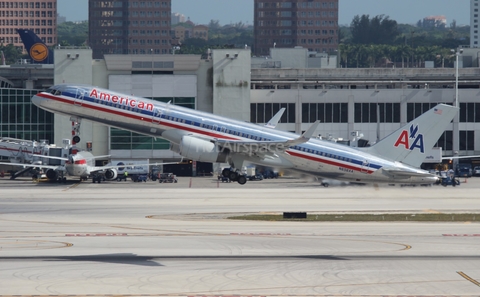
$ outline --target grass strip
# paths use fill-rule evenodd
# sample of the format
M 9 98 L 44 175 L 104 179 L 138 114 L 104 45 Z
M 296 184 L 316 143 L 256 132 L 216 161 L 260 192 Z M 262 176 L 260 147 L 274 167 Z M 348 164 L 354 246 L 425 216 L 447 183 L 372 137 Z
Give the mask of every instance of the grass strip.
M 403 222 L 407 221 L 420 222 L 461 222 L 472 221 L 470 222 L 480 221 L 480 214 L 470 213 L 453 213 L 449 214 L 445 213 L 429 213 L 407 214 L 392 214 L 386 213 L 388 214 L 307 214 L 307 219 L 285 219 L 282 214 L 253 214 L 249 215 L 228 217 L 228 219 L 239 220 L 275 221 L 301 221 L 338 222 Z

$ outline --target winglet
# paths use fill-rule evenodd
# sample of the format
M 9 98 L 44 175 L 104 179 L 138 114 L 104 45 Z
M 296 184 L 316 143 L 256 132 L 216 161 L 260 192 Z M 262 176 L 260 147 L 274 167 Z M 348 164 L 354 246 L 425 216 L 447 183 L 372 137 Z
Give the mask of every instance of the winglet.
M 283 114 L 286 109 L 287 108 L 281 108 L 265 125 L 265 127 L 272 128 L 272 129 L 276 128 L 277 125 Z
M 295 139 L 287 141 L 286 143 L 290 146 L 292 146 L 298 144 L 307 142 L 313 135 L 317 128 L 320 122 L 318 119 L 317 121 L 312 124 L 301 136 Z
M 301 138 L 310 139 L 313 135 L 316 130 L 317 129 L 320 122 L 320 120 L 317 120 L 301 135 Z

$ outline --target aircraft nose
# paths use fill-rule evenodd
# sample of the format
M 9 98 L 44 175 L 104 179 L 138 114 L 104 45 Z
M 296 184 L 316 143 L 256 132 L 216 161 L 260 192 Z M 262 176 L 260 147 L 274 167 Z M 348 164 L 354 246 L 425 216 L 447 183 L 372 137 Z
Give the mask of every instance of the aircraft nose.
M 34 95 L 31 99 L 31 101 L 34 105 L 39 106 L 41 106 L 42 98 L 36 95 Z

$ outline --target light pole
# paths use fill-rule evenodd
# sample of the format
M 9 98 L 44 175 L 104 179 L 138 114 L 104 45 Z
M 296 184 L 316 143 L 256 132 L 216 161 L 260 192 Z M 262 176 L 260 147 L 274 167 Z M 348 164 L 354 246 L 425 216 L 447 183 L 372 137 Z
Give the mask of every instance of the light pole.
M 455 72 L 455 106 L 459 108 L 458 95 L 458 86 L 459 68 L 459 56 L 463 54 L 463 50 L 461 47 L 460 49 L 454 50 L 452 48 L 451 52 L 454 53 L 455 53 L 456 58 L 455 67 L 456 71 Z
M 460 139 L 459 130 L 459 117 L 458 112 L 453 121 L 453 135 L 452 139 L 453 143 L 453 154 L 454 156 L 458 156 L 459 150 L 459 143 Z M 460 108 L 458 96 L 458 90 L 459 68 L 459 56 L 463 53 L 463 49 L 459 49 L 455 50 L 450 50 L 455 53 L 456 58 L 455 69 L 455 107 Z M 454 157 L 453 162 L 453 169 L 455 170 L 458 163 L 458 159 Z
M 172 54 L 175 55 L 175 51 L 178 50 L 182 49 L 179 47 L 181 46 L 174 46 L 172 49 Z

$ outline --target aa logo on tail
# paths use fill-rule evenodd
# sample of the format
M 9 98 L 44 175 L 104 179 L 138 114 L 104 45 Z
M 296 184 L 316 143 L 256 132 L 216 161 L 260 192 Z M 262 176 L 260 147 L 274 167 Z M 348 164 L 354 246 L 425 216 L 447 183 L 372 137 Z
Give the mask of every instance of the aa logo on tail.
M 423 134 L 419 133 L 418 134 L 419 127 L 418 129 L 418 125 L 414 126 L 412 124 L 409 129 L 409 131 L 405 130 L 402 131 L 399 136 L 394 145 L 394 147 L 398 147 L 402 146 L 406 149 L 413 151 L 415 148 L 419 149 L 421 153 L 424 153 L 424 141 Z

